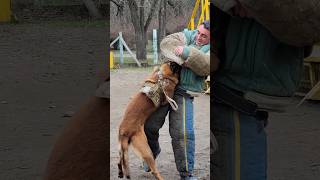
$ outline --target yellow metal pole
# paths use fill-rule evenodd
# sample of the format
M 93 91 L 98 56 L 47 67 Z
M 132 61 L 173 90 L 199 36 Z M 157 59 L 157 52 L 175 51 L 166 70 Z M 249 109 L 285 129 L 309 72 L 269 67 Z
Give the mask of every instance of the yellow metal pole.
M 209 14 L 210 7 L 209 0 L 205 0 L 205 8 L 206 10 L 205 11 L 206 15 L 205 20 L 209 20 L 210 12 Z
M 113 53 L 114 52 L 110 51 L 110 60 L 109 58 L 110 62 L 110 69 L 113 69 L 114 68 L 114 64 Z
M 201 0 L 201 5 L 200 9 L 201 7 L 201 12 L 199 17 L 197 27 L 204 21 L 204 16 L 203 18 L 204 14 L 204 10 L 205 10 L 204 6 L 204 2 L 203 1 L 205 0 Z
M 197 0 L 195 4 L 195 6 L 192 13 L 191 18 L 188 25 L 188 28 L 192 30 L 194 29 L 194 20 L 200 3 L 200 0 Z
M 194 18 L 191 18 L 190 24 L 191 23 L 189 28 L 192 30 L 194 30 Z
M 196 29 L 195 28 L 195 25 L 199 26 L 203 21 L 211 19 L 210 18 L 210 1 L 208 0 L 197 0 L 194 7 L 190 20 L 188 24 L 188 28 L 192 30 Z M 195 21 L 197 14 L 198 9 L 200 9 L 200 13 L 199 17 L 195 23 Z
M 0 22 L 9 22 L 11 19 L 11 0 L 0 0 Z

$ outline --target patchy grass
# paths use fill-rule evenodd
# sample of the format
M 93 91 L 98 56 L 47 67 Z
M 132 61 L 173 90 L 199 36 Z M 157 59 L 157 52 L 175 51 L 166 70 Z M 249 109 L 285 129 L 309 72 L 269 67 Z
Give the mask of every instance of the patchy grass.
M 88 20 L 90 19 L 84 20 L 55 20 L 37 21 L 29 21 L 31 22 L 25 21 L 18 21 L 14 19 L 11 20 L 13 21 L 6 23 L 0 23 L 1 24 L 15 25 L 24 24 L 39 24 L 48 25 L 54 27 L 64 27 L 83 28 L 92 28 L 90 27 L 99 28 L 108 28 L 109 26 L 109 21 L 105 20 Z
M 146 67 L 128 67 L 122 68 L 122 67 L 119 69 L 111 69 L 110 71 L 111 73 L 115 73 L 119 71 L 120 69 L 120 71 L 131 72 L 151 72 L 153 70 L 153 66 L 150 66 Z
M 95 27 L 100 28 L 104 27 L 107 28 L 109 23 L 109 21 L 105 20 L 89 20 L 71 21 L 55 20 L 53 21 L 48 21 L 43 23 L 50 25 L 51 25 L 55 27 Z
M 124 51 L 123 64 L 125 66 L 136 66 L 136 62 L 127 51 Z M 147 59 L 145 63 L 149 66 L 156 65 L 154 64 L 154 60 L 153 53 L 152 52 L 148 52 L 147 50 Z M 112 50 L 113 54 L 114 62 L 115 65 L 120 64 L 120 55 L 119 50 Z M 160 60 L 158 60 L 158 65 L 160 62 Z M 135 54 L 135 51 L 132 52 Z

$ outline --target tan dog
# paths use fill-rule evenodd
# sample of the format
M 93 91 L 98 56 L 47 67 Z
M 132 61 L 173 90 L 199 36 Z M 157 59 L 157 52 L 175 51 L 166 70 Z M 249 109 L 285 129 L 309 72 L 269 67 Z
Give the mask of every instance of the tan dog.
M 129 171 L 128 152 L 129 145 L 132 145 L 137 155 L 141 158 L 147 163 L 150 168 L 153 175 L 159 180 L 163 179 L 160 174 L 156 167 L 155 162 L 144 131 L 144 124 L 146 120 L 157 108 L 153 102 L 144 92 L 138 92 L 129 103 L 126 110 L 121 124 L 119 128 L 119 140 L 120 150 L 119 148 L 120 161 L 118 165 L 119 171 L 119 177 L 122 178 L 124 174 L 129 180 L 130 178 Z M 161 65 L 159 73 L 155 71 L 150 76 L 147 81 L 157 83 L 163 81 L 162 86 L 163 92 L 165 92 L 169 97 L 173 97 L 174 90 L 178 82 L 178 79 L 181 68 L 178 64 L 172 62 L 168 62 Z
M 91 97 L 88 102 L 79 109 L 73 116 L 70 121 L 66 126 L 59 138 L 57 140 L 52 151 L 47 164 L 44 180 L 105 180 L 109 175 L 108 171 L 109 163 L 107 160 L 109 157 L 109 143 L 108 141 L 109 137 L 110 107 L 110 99 L 108 98 Z M 108 82 L 108 79 L 104 80 Z

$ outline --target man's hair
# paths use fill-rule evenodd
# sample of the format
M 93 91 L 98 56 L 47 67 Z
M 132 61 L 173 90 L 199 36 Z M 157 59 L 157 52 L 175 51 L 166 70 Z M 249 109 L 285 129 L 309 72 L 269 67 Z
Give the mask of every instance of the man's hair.
M 210 31 L 210 21 L 206 21 L 208 20 L 204 21 L 200 24 L 205 26 L 204 27 L 204 28 Z

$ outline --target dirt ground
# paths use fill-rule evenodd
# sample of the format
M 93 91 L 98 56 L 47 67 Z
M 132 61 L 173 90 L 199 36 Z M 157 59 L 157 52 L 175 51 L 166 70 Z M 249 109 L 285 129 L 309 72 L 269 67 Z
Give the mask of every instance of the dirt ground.
M 50 151 L 56 137 L 68 120 L 70 115 L 79 108 L 80 104 L 84 103 L 93 92 L 96 85 L 97 70 L 105 64 L 105 38 L 107 30 L 102 28 L 64 27 L 49 26 L 41 24 L 0 25 L 0 180 L 40 180 Z M 270 122 L 268 127 L 269 161 L 268 169 L 269 173 L 269 180 L 317 180 L 320 176 L 320 145 L 319 141 L 320 127 L 320 102 L 306 102 L 298 109 L 292 108 L 287 113 L 270 115 Z M 118 124 L 121 118 L 126 104 L 131 95 L 137 91 L 141 82 L 150 69 L 143 70 L 129 69 L 115 70 L 111 72 L 111 98 L 112 108 L 111 129 L 111 158 L 110 163 L 112 179 L 117 179 L 117 169 L 115 165 L 118 160 L 116 134 Z M 196 117 L 196 162 L 195 173 L 203 179 L 209 179 L 209 122 L 208 118 L 209 112 L 209 103 L 207 95 L 195 99 Z M 168 132 L 168 122 L 161 131 L 161 138 L 162 152 L 157 161 L 161 173 L 168 179 L 178 179 Z M 134 154 L 130 152 L 130 165 L 133 179 L 145 179 L 151 175 L 142 172 L 141 162 Z M 295 98 L 297 103 L 299 98 Z
M 320 145 L 319 141 L 320 129 L 320 102 L 305 102 L 301 107 L 297 108 L 294 107 L 290 108 L 288 112 L 280 114 L 278 113 L 270 113 L 269 126 L 267 127 L 268 139 L 268 158 L 269 162 L 268 169 L 268 180 L 318 180 L 320 176 Z M 296 98 L 294 102 L 297 104 L 300 100 L 300 98 Z
M 40 180 L 50 151 L 53 144 L 54 140 L 65 124 L 69 120 L 69 116 L 79 108 L 81 104 L 85 102 L 94 91 L 97 81 L 97 71 L 104 66 L 106 57 L 105 54 L 107 28 L 63 27 L 48 25 L 44 23 L 36 24 L 0 25 L 0 180 Z
M 110 179 L 117 179 L 118 176 L 117 165 L 119 159 L 118 150 L 118 143 L 117 138 L 118 128 L 123 116 L 124 111 L 131 96 L 138 92 L 147 75 L 151 73 L 152 68 L 144 68 L 140 69 L 134 68 L 132 69 L 120 69 L 111 71 L 111 108 L 110 115 L 111 113 L 110 126 L 110 163 L 111 175 Z M 209 179 L 210 163 L 210 146 L 209 148 L 210 140 L 210 102 L 209 104 L 210 98 L 208 95 L 202 95 L 199 97 L 195 98 L 194 104 L 195 118 L 195 128 L 196 146 L 195 163 L 194 174 L 204 180 Z M 159 170 L 164 179 L 179 179 L 179 176 L 175 166 L 173 152 L 171 145 L 171 140 L 168 127 L 168 120 L 166 120 L 164 126 L 160 131 L 160 143 L 162 151 L 158 157 L 156 162 Z M 129 162 L 131 170 L 131 179 L 146 179 L 152 177 L 151 173 L 144 172 L 142 168 L 142 162 L 131 149 L 129 157 Z

